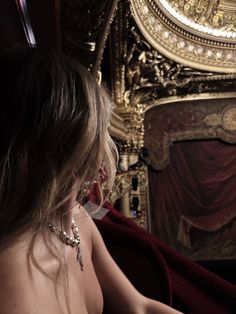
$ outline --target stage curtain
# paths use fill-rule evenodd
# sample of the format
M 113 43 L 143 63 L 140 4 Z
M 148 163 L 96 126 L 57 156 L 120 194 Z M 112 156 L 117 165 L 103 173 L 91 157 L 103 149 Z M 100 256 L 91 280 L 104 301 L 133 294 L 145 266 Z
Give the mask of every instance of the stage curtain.
M 164 170 L 158 171 L 149 168 L 150 199 L 150 203 L 152 223 L 152 232 L 164 241 L 173 247 L 182 250 L 196 257 L 203 258 L 211 258 L 220 253 L 221 257 L 232 257 L 232 254 L 236 252 L 235 240 L 236 236 L 236 225 L 235 221 L 236 211 L 236 145 L 232 145 L 216 140 L 203 140 L 201 141 L 194 141 L 176 142 L 170 148 L 170 163 Z

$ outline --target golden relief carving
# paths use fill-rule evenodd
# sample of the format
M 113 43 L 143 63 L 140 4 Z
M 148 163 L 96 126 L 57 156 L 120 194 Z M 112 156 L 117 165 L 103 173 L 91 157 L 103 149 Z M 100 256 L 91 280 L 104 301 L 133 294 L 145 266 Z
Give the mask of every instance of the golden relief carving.
M 169 162 L 169 148 L 173 142 L 186 140 L 209 139 L 221 139 L 229 143 L 236 143 L 236 105 L 234 105 L 236 98 L 214 99 L 190 101 L 186 98 L 185 102 L 175 104 L 171 103 L 161 106 L 153 107 L 146 112 L 145 131 L 145 146 L 149 152 L 148 161 L 151 166 L 158 170 L 164 169 Z M 223 94 L 218 96 L 223 97 Z
M 143 124 L 145 111 L 159 100 L 165 97 L 176 95 L 176 96 L 193 94 L 212 93 L 216 91 L 227 91 L 236 89 L 236 74 L 226 73 L 228 74 L 197 70 L 169 59 L 153 48 L 147 40 L 143 37 L 131 15 L 128 1 L 119 2 L 118 13 L 113 23 L 111 31 L 110 44 L 112 64 L 113 78 L 112 84 L 113 96 L 117 105 L 116 111 L 123 119 L 127 127 L 127 145 L 130 151 L 135 150 L 137 153 L 143 145 L 144 128 Z
M 169 2 L 174 9 L 178 12 L 200 25 L 206 26 L 206 27 L 229 32 L 236 32 L 236 2 L 233 0 L 224 1 L 226 0 L 182 0 L 169 0 Z
M 115 201 L 120 198 L 125 194 L 130 191 L 131 187 L 130 180 L 130 175 L 127 171 L 126 173 L 117 175 L 115 178 L 115 181 L 113 185 L 112 190 L 109 194 L 108 199 L 108 201 L 114 204 Z M 106 187 L 104 187 L 104 191 L 106 191 Z
M 207 126 L 216 127 L 220 125 L 221 125 L 221 115 L 219 114 L 217 114 L 213 113 L 215 114 L 210 114 L 206 116 L 203 120 L 205 122 Z
M 206 125 L 214 128 L 220 126 L 222 126 L 224 130 L 231 132 L 236 132 L 236 106 L 229 106 L 224 109 L 224 111 L 219 114 L 215 114 L 217 113 L 206 115 L 206 116 L 203 120 L 206 124 Z
M 236 132 L 236 106 L 232 106 L 225 108 L 225 109 L 222 114 L 222 125 L 224 129 L 229 131 Z
M 155 49 L 169 58 L 183 64 L 203 70 L 214 71 L 229 73 L 236 73 L 236 32 L 231 32 L 235 38 L 228 38 L 226 35 L 224 38 L 218 37 L 211 38 L 209 35 L 190 28 L 185 28 L 174 22 L 163 12 L 157 4 L 161 1 L 145 0 L 131 0 L 132 11 L 137 24 L 146 39 Z M 188 1 L 188 5 L 192 4 L 192 9 L 187 12 L 191 16 L 193 8 L 200 10 L 200 8 L 196 6 L 196 0 Z M 208 6 L 202 7 L 203 12 L 208 12 L 209 19 L 211 15 Z M 234 20 L 232 16 L 226 15 L 230 20 Z M 185 1 L 181 2 L 176 2 L 183 5 L 184 5 Z M 213 23 L 218 23 L 215 18 Z M 226 27 L 225 23 L 222 27 Z

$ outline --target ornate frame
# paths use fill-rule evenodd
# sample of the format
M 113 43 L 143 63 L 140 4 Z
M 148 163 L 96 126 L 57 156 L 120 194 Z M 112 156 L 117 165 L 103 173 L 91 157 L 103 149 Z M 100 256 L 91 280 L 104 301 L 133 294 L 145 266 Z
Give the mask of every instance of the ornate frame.
M 211 36 L 196 31 L 179 23 L 173 22 L 173 18 L 164 10 L 160 0 L 131 0 L 131 5 L 134 18 L 144 36 L 153 47 L 169 58 L 176 61 L 191 67 L 209 71 L 213 71 L 229 73 L 236 73 L 236 34 L 234 30 L 235 37 L 229 39 Z

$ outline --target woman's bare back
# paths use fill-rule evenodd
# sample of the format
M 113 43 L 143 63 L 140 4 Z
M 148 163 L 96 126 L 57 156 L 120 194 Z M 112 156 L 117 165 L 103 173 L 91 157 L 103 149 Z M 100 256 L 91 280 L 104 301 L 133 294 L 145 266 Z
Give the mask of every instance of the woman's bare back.
M 4 283 L 4 287 L 0 291 L 0 314 L 65 314 L 69 313 L 74 314 L 101 314 L 103 309 L 103 296 L 106 303 L 106 308 L 113 314 L 128 314 L 132 313 L 139 314 L 147 313 L 152 314 L 179 314 L 181 313 L 157 301 L 152 300 L 145 297 L 138 292 L 121 271 L 108 252 L 100 235 L 96 227 L 86 212 L 82 210 L 77 214 L 73 215 L 80 231 L 81 241 L 81 250 L 84 266 L 84 270 L 82 271 L 76 259 L 76 251 L 75 249 L 60 242 L 56 235 L 53 239 L 53 244 L 60 246 L 64 249 L 65 263 L 66 267 L 62 268 L 65 272 L 61 271 L 55 283 L 56 273 L 58 266 L 58 261 L 48 250 L 42 237 L 39 237 L 35 244 L 34 251 L 35 258 L 47 275 L 44 274 L 27 259 L 28 245 L 29 240 L 29 235 L 26 234 L 13 245 L 0 253 L 0 282 Z M 70 312 L 68 312 L 67 302 L 70 306 Z
M 27 257 L 29 242 L 27 235 L 22 236 L 15 244 L 3 251 L 0 255 L 0 281 L 2 284 L 0 291 L 0 314 L 16 314 L 36 314 L 40 313 L 49 314 L 56 314 L 67 313 L 67 301 L 69 301 L 71 314 L 101 314 L 103 307 L 103 298 L 102 293 L 94 268 L 92 260 L 91 225 L 89 216 L 85 213 L 78 213 L 76 220 L 80 231 L 81 243 L 81 251 L 84 265 L 84 269 L 82 272 L 76 259 L 76 250 L 69 246 L 63 245 L 65 256 L 67 276 L 65 276 L 63 269 L 58 278 L 57 285 L 57 290 L 55 290 L 55 280 L 50 279 L 48 276 L 56 277 L 56 272 L 58 268 L 58 263 L 56 258 L 51 255 L 40 236 L 35 242 L 34 251 L 35 258 L 46 275 L 31 263 Z M 55 236 L 55 245 L 61 245 L 60 240 Z M 68 284 L 65 283 L 68 278 Z

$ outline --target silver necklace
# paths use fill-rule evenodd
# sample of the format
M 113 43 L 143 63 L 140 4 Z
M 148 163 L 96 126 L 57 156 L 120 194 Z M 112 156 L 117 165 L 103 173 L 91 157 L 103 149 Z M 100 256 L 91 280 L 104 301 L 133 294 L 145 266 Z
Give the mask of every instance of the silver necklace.
M 57 234 L 59 239 L 65 244 L 76 248 L 77 252 L 77 262 L 79 263 L 81 271 L 83 271 L 84 267 L 83 262 L 80 245 L 80 237 L 79 230 L 74 220 L 72 218 L 71 228 L 73 235 L 73 236 L 68 234 L 64 231 L 59 230 L 56 225 L 50 222 L 48 224 L 50 231 Z

